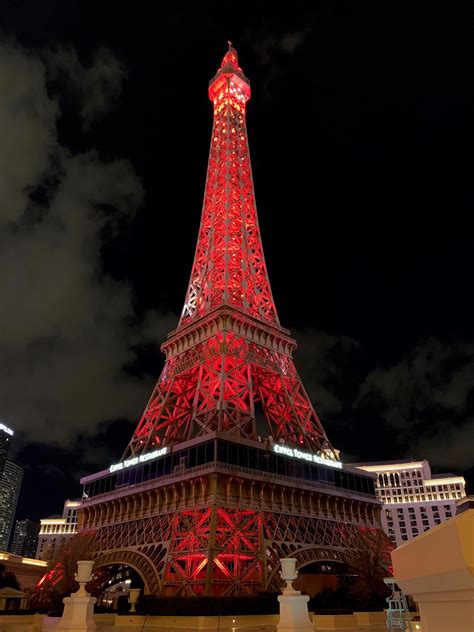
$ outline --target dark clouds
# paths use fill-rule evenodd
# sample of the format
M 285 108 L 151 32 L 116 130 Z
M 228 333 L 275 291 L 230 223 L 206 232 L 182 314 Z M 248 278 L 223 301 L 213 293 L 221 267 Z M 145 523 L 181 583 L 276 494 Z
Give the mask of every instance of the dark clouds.
M 429 459 L 437 466 L 466 469 L 474 467 L 474 344 L 451 341 L 445 342 L 432 338 L 420 342 L 395 365 L 371 371 L 361 385 L 356 407 L 375 409 L 392 434 L 393 440 L 401 452 Z
M 354 384 L 354 366 L 358 360 L 359 343 L 350 338 L 312 329 L 292 331 L 298 345 L 295 355 L 295 363 L 303 378 L 303 382 L 322 420 L 331 419 L 343 412 L 348 402 L 351 404 L 354 393 L 350 389 L 357 386 L 357 380 Z M 329 426 L 326 431 L 330 433 Z
M 58 142 L 57 125 L 61 113 L 56 95 L 50 96 L 47 90 L 47 69 L 40 57 L 11 42 L 3 42 L 0 48 L 0 84 L 10 87 L 0 94 L 0 130 L 2 138 L 0 157 L 0 284 L 2 291 L 0 307 L 0 386 L 1 416 L 8 424 L 31 440 L 71 446 L 79 434 L 95 433 L 100 421 L 121 417 L 137 418 L 153 382 L 127 374 L 122 368 L 134 361 L 133 348 L 149 334 L 163 338 L 167 324 L 156 322 L 153 328 L 134 326 L 135 315 L 132 306 L 132 289 L 127 283 L 114 280 L 103 272 L 100 255 L 103 231 L 110 223 L 131 220 L 143 201 L 143 188 L 129 160 L 119 158 L 104 162 L 93 149 L 75 156 Z M 109 51 L 100 50 L 91 67 L 83 69 L 71 48 L 45 57 L 53 62 L 53 71 L 61 68 L 80 89 L 78 103 L 85 125 L 109 107 L 108 99 L 118 91 L 123 69 Z
M 311 32 L 311 29 L 307 28 L 300 31 L 286 32 L 280 38 L 272 37 L 263 37 L 255 41 L 254 48 L 257 54 L 257 58 L 260 63 L 265 65 L 270 64 L 275 53 L 282 53 L 293 54 L 297 48 Z M 249 33 L 248 38 L 253 40 L 254 34 Z
M 80 61 L 76 50 L 70 46 L 59 46 L 46 52 L 44 56 L 47 61 L 48 77 L 60 90 L 69 92 L 75 100 L 85 129 L 89 128 L 92 123 L 112 109 L 120 96 L 122 85 L 126 72 L 124 65 L 107 48 L 101 47 L 94 55 L 92 62 L 88 67 L 84 67 Z

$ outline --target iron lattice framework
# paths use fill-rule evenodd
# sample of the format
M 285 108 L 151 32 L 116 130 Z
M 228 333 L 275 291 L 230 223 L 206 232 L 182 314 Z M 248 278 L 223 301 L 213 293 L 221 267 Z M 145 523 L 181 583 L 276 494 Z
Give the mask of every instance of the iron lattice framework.
M 292 352 L 296 345 L 279 323 L 266 268 L 258 223 L 245 119 L 246 103 L 250 97 L 250 85 L 239 66 L 236 51 L 230 46 L 219 70 L 210 83 L 209 95 L 214 107 L 214 120 L 201 222 L 192 272 L 179 325 L 162 347 L 166 355 L 166 364 L 124 456 L 135 456 L 158 447 L 177 443 L 217 430 L 235 433 L 243 437 L 256 439 L 258 435 L 269 435 L 291 445 L 301 445 L 313 451 L 335 455 L 293 364 Z
M 174 483 L 172 487 L 86 508 L 83 517 L 85 528 L 95 530 L 95 541 L 91 556 L 96 559 L 96 568 L 113 563 L 127 564 L 139 571 L 145 582 L 146 592 L 182 596 L 209 595 L 246 595 L 277 590 L 281 581 L 278 573 L 280 557 L 296 557 L 299 568 L 316 561 L 343 562 L 365 575 L 378 558 L 383 566 L 389 566 L 391 544 L 377 522 L 377 505 L 365 499 L 335 497 L 316 492 L 285 488 L 235 477 L 223 480 L 212 490 L 212 482 L 204 478 L 185 483 Z
M 316 560 L 338 560 L 351 563 L 364 546 L 362 535 L 366 530 L 381 533 L 378 523 L 378 504 L 374 495 L 332 488 L 323 477 L 321 485 L 274 474 L 265 469 L 272 452 L 267 447 L 279 442 L 336 457 L 299 377 L 291 357 L 296 343 L 280 324 L 272 297 L 258 225 L 245 121 L 245 107 L 250 95 L 249 83 L 239 67 L 235 50 L 231 46 L 208 90 L 214 109 L 214 122 L 200 231 L 181 321 L 162 346 L 166 359 L 165 366 L 124 456 L 132 466 L 134 458 L 163 446 L 170 446 L 170 461 L 183 450 L 216 440 L 214 460 L 188 466 L 180 461 L 159 478 L 136 479 L 133 469 L 122 472 L 109 489 L 98 475 L 98 496 L 85 494 L 80 513 L 79 528 L 96 533 L 92 552 L 98 568 L 113 563 L 128 564 L 143 575 L 146 591 L 166 595 L 236 595 L 276 589 L 279 579 L 277 572 L 279 557 L 295 556 L 300 566 Z M 218 457 L 220 441 L 232 443 L 236 451 L 258 445 L 259 455 L 245 465 Z

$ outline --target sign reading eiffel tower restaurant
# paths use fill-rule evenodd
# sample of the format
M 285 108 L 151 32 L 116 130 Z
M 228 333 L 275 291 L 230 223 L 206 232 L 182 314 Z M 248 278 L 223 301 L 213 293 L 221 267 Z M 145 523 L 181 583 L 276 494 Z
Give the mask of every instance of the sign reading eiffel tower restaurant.
M 320 422 L 293 363 L 294 340 L 280 324 L 270 286 L 258 224 L 245 117 L 251 86 L 238 64 L 237 53 L 231 45 L 208 89 L 215 113 L 201 221 L 193 266 L 180 321 L 162 346 L 167 362 L 121 461 L 82 480 L 84 492 L 79 521 L 79 530 L 95 532 L 93 553 L 97 567 L 113 564 L 128 564 L 142 575 L 146 593 L 166 595 L 245 595 L 278 588 L 278 566 L 280 557 L 295 557 L 299 568 L 317 561 L 339 561 L 354 565 L 368 532 L 379 532 L 379 504 L 374 495 L 374 477 L 341 463 Z

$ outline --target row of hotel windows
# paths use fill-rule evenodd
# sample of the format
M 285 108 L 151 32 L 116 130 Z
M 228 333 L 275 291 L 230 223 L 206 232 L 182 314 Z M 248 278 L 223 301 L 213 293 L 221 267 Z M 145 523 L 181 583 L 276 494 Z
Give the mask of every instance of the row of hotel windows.
M 416 493 L 421 493 L 428 489 L 432 492 L 446 492 L 450 490 L 453 491 L 461 489 L 460 484 L 450 484 L 449 487 L 446 483 L 445 485 L 434 486 L 430 485 L 430 486 L 413 487 L 413 491 Z M 398 490 L 397 488 L 389 489 L 381 489 L 379 494 L 383 495 L 393 493 L 400 493 L 404 489 Z
M 73 532 L 76 528 L 76 524 L 70 523 L 69 524 L 47 525 L 42 525 L 41 529 L 41 533 L 69 533 Z
M 409 479 L 408 473 L 405 481 L 404 478 L 404 473 L 401 474 L 402 480 L 400 480 L 399 474 L 383 475 L 379 474 L 377 479 L 378 487 L 400 488 L 407 487 L 417 487 L 415 486 L 423 487 L 424 485 L 423 480 L 417 476 L 419 474 L 414 472 L 412 474 L 413 481 Z M 460 483 L 455 484 L 427 485 L 432 492 L 436 491 L 441 492 L 451 490 L 460 490 L 461 486 Z M 383 494 L 385 490 L 381 490 L 381 494 Z
M 434 505 L 426 507 L 424 506 L 404 508 L 397 508 L 396 511 L 397 516 L 407 516 L 414 515 L 418 509 L 421 515 L 427 515 L 431 510 L 435 515 L 439 514 L 440 510 L 438 505 Z M 452 504 L 444 504 L 442 509 L 446 512 L 452 512 Z M 395 514 L 395 509 L 385 509 L 385 513 L 388 518 Z
M 415 513 L 415 508 L 408 508 L 408 510 L 401 508 L 397 509 L 396 519 L 400 530 L 401 540 L 408 541 L 407 522 L 410 521 L 410 532 L 412 536 L 418 535 L 420 530 L 425 531 L 430 528 L 427 508 L 423 507 L 419 507 L 420 513 L 421 525 Z M 387 522 L 388 533 L 391 538 L 395 539 L 394 521 L 395 517 L 395 510 L 391 510 L 387 509 L 385 511 Z M 430 507 L 432 514 L 434 524 L 438 525 L 442 522 L 439 507 L 435 505 Z M 451 518 L 453 514 L 451 505 L 444 505 L 443 507 L 445 520 Z
M 411 484 L 410 477 L 410 472 L 403 472 L 399 473 L 379 474 L 378 475 L 377 479 L 379 486 L 398 486 L 402 485 L 406 482 Z M 421 476 L 421 472 L 417 470 L 413 470 L 411 473 L 411 478 L 419 479 L 419 484 L 422 484 Z
M 447 493 L 433 493 L 423 494 L 397 496 L 394 492 L 393 499 L 389 496 L 382 499 L 385 503 L 418 502 L 422 501 L 441 500 L 453 499 L 462 498 L 462 492 L 449 492 Z

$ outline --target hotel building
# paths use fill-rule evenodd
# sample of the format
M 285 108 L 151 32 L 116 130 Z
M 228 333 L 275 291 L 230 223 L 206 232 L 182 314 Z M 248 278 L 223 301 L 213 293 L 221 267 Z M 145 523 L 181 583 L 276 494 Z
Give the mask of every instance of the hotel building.
M 63 545 L 73 537 L 77 532 L 77 511 L 80 504 L 80 500 L 68 500 L 65 501 L 62 515 L 48 517 L 40 520 L 40 528 L 38 546 L 36 553 L 36 558 L 50 560 L 54 558 Z
M 392 462 L 376 462 L 355 464 L 357 468 L 376 474 L 376 495 L 383 504 L 381 519 L 382 525 L 386 533 L 397 546 L 450 518 L 456 514 L 456 502 L 465 496 L 465 478 L 451 474 L 432 475 L 428 460 L 412 461 L 411 459 Z

